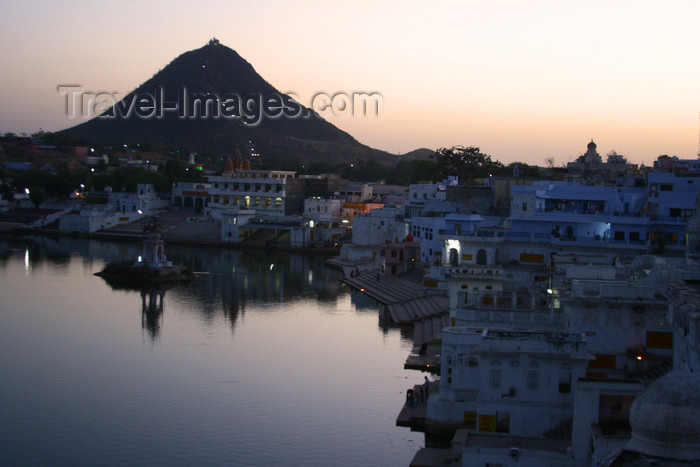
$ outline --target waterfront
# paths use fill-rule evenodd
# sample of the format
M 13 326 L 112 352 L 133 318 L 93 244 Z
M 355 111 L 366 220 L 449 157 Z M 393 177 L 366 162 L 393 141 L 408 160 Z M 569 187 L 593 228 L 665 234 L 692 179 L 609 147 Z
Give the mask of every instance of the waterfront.
M 95 274 L 106 262 L 136 258 L 138 245 L 60 238 L 39 238 L 26 241 L 0 241 L 0 372 L 2 379 L 0 455 L 4 464 L 98 465 L 106 464 L 365 465 L 407 465 L 424 442 L 422 434 L 394 426 L 406 389 L 423 378 L 419 372 L 402 370 L 412 344 L 396 329 L 380 328 L 376 308 L 356 306 L 348 290 L 339 284 L 337 272 L 323 267 L 323 258 L 292 255 L 167 246 L 167 257 L 202 273 L 189 285 L 143 296 L 139 291 L 114 290 Z

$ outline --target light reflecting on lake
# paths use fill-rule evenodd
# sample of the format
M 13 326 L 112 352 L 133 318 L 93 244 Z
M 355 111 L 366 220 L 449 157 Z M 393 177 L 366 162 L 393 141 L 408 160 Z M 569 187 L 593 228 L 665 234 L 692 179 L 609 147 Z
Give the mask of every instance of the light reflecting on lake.
M 134 259 L 140 250 L 137 245 L 70 239 L 40 239 L 0 241 L 0 421 L 0 459 L 4 465 L 31 464 L 72 465 L 98 464 L 361 465 L 407 465 L 424 442 L 422 434 L 394 426 L 406 389 L 423 378 L 418 372 L 402 370 L 412 344 L 396 329 L 381 328 L 376 308 L 359 308 L 339 281 L 337 273 L 324 267 L 322 257 L 166 246 L 167 257 L 200 273 L 190 284 L 156 291 L 114 290 L 96 275 L 106 262 Z

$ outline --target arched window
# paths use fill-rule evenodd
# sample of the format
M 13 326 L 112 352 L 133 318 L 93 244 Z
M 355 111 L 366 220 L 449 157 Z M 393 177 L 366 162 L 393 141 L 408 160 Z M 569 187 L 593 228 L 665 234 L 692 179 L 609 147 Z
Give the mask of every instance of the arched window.
M 480 265 L 486 265 L 487 263 L 487 254 L 485 250 L 484 249 L 480 249 L 477 254 L 477 264 Z
M 450 265 L 455 266 L 458 264 L 458 253 L 457 249 L 453 248 L 451 248 L 449 252 L 449 259 Z

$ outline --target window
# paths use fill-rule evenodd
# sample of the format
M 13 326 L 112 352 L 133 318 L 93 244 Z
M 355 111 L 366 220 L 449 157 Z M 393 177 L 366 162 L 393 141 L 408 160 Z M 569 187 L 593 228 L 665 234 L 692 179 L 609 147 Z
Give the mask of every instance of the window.
M 639 232 L 630 232 L 629 237 L 630 241 L 639 241 L 640 237 L 640 236 Z
M 625 232 L 623 231 L 615 231 L 614 234 L 614 239 L 620 241 L 625 240 Z
M 501 370 L 499 369 L 490 369 L 489 372 L 489 388 L 493 389 L 497 389 L 500 388 L 501 384 Z
M 673 349 L 673 333 L 669 332 L 660 332 L 648 331 L 646 336 L 647 348 L 658 348 Z
M 527 203 L 525 202 L 523 202 L 521 208 L 522 211 L 527 211 Z
M 539 371 L 535 370 L 528 370 L 527 373 L 527 389 L 530 390 L 535 390 L 539 389 Z
M 571 393 L 571 379 L 572 375 L 571 370 L 571 366 L 568 364 L 562 364 L 560 368 L 559 376 L 558 393 Z
M 614 369 L 616 366 L 616 355 L 600 354 L 595 354 L 595 359 L 589 360 L 588 365 L 589 368 L 605 368 Z
M 510 412 L 506 412 L 498 411 L 496 414 L 496 432 L 503 433 L 509 433 L 510 421 Z

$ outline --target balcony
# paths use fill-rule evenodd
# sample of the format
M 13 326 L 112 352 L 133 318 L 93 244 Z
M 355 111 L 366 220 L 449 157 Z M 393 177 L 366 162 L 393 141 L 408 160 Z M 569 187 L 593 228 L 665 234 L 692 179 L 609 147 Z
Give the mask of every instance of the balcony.
M 450 267 L 449 270 L 450 277 L 457 279 L 463 278 L 489 280 L 503 280 L 503 273 L 502 269 L 495 267 L 486 267 L 470 266 L 468 267 Z

